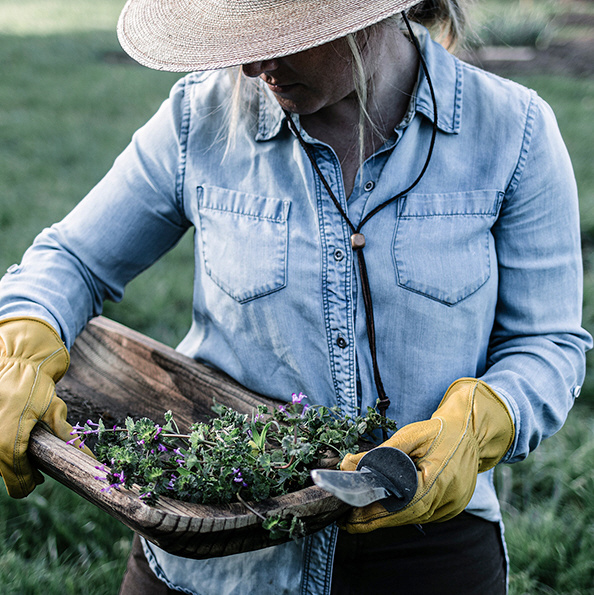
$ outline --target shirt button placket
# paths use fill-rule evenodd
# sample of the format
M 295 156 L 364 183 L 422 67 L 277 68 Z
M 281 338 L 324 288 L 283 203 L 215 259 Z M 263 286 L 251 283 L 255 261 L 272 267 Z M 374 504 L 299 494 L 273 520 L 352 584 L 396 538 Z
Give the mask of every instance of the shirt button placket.
M 348 343 L 346 339 L 341 335 L 339 335 L 336 341 L 337 346 L 342 349 L 346 348 L 348 345 Z
M 318 204 L 324 260 L 324 292 L 325 312 L 333 379 L 336 389 L 337 403 L 345 414 L 352 415 L 356 413 L 356 381 L 353 346 L 350 338 L 353 332 L 352 261 L 347 251 L 349 230 L 331 199 L 320 184 L 320 194 Z M 332 155 L 331 159 L 318 159 L 318 164 L 336 196 L 340 196 L 339 183 L 341 173 L 336 158 Z M 319 152 L 326 158 L 325 152 Z

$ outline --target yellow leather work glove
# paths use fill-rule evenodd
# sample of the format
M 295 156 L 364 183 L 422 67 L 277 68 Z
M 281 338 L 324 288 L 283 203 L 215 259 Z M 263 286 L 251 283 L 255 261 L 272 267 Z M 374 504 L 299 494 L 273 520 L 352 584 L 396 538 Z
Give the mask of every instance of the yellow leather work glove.
M 403 509 L 394 513 L 387 512 L 383 506 L 377 502 L 361 508 L 353 508 L 344 525 L 349 533 L 365 533 L 383 527 L 448 520 L 463 511 L 472 497 L 476 484 L 477 474 L 489 470 L 501 460 L 513 443 L 515 432 L 513 421 L 506 406 L 491 388 L 484 382 L 471 378 L 463 378 L 456 381 L 450 386 L 436 411 L 429 420 L 410 424 L 399 430 L 382 445 L 399 448 L 411 457 L 418 469 L 418 488 L 411 502 Z M 340 465 L 342 470 L 353 471 L 365 452 L 355 455 L 347 454 Z
M 0 322 L 0 471 L 9 495 L 15 498 L 25 497 L 44 479 L 40 472 L 31 466 L 27 456 L 27 451 L 30 432 L 38 421 L 44 422 L 56 436 L 65 441 L 72 440 L 72 426 L 66 422 L 66 404 L 56 396 L 55 384 L 67 371 L 69 364 L 69 354 L 61 339 L 50 325 L 42 320 L 30 318 L 12 318 Z M 92 456 L 91 451 L 85 447 L 84 451 Z

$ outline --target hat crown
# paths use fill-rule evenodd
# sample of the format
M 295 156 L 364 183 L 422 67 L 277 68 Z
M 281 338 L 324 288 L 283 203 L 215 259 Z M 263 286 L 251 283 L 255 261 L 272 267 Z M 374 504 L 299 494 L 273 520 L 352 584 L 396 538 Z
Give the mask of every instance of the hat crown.
M 118 35 L 121 45 L 129 55 L 143 65 L 160 70 L 183 72 L 218 69 L 296 53 L 337 39 L 381 21 L 420 2 L 420 0 L 128 0 L 118 21 Z

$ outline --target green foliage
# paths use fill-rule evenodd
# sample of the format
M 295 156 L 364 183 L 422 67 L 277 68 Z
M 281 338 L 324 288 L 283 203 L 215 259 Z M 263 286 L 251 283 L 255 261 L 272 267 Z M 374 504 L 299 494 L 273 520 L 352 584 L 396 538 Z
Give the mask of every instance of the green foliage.
M 207 423 L 195 423 L 187 434 L 180 434 L 171 412 L 167 412 L 162 426 L 146 418 L 137 421 L 127 418 L 124 427 L 106 429 L 102 423 L 87 422 L 84 426 L 74 426 L 78 435 L 97 436 L 94 452 L 103 464 L 96 468 L 105 474 L 96 478 L 107 483 L 103 491 L 136 485 L 140 486 L 140 498 L 150 504 L 156 503 L 161 495 L 201 504 L 221 504 L 233 501 L 259 501 L 300 489 L 310 482 L 310 469 L 322 466 L 333 460 L 335 468 L 347 452 L 357 452 L 359 441 L 379 430 L 396 431 L 395 422 L 382 417 L 370 408 L 366 417 L 343 417 L 339 408 L 311 407 L 302 401 L 306 398 L 302 393 L 292 395 L 292 402 L 271 411 L 262 405 L 250 417 L 218 404 L 212 408 L 218 416 Z M 288 526 L 285 518 L 267 519 L 265 526 L 275 534 L 283 530 L 296 537 L 303 524 L 291 519 Z
M 18 260 L 39 230 L 64 216 L 105 173 L 137 127 L 149 118 L 167 94 L 177 75 L 152 71 L 118 60 L 122 55 L 115 36 L 115 23 L 124 0 L 0 0 L 0 179 L 3 183 L 0 213 L 0 272 Z M 592 567 L 594 502 L 592 495 L 592 410 L 584 407 L 572 413 L 562 432 L 545 443 L 522 464 L 500 468 L 498 485 L 505 504 L 506 535 L 512 563 L 511 595 L 538 594 L 593 595 Z M 68 595 L 85 591 L 98 595 L 117 593 L 132 536 L 126 527 L 50 479 L 28 498 L 15 502 L 0 489 L 0 581 L 3 595 Z M 514 77 L 539 92 L 555 110 L 576 171 L 586 251 L 585 325 L 594 332 L 594 279 L 591 262 L 594 227 L 594 171 L 591 154 L 594 118 L 593 79 L 558 76 Z M 130 285 L 123 303 L 105 307 L 108 315 L 172 346 L 182 338 L 190 323 L 193 264 L 192 238 L 188 234 L 176 249 Z M 521 4 L 515 0 L 476 2 L 478 10 L 505 16 L 508 8 Z M 523 1 L 536 10 L 563 9 L 567 4 L 548 0 Z M 594 386 L 589 373 L 579 401 L 594 405 Z M 592 10 L 591 3 L 580 2 L 580 10 Z
M 45 35 L 57 33 L 68 34 L 82 30 L 86 31 L 97 30 L 113 31 L 116 17 L 123 6 L 122 0 L 102 0 L 98 2 L 94 0 L 1 0 L 0 5 L 0 33 Z
M 546 441 L 524 461 L 515 465 L 498 467 L 497 486 L 503 511 L 511 563 L 510 595 L 537 594 L 594 595 L 594 497 L 594 472 L 591 465 L 594 460 L 594 421 L 583 408 L 575 408 L 563 429 L 555 436 Z
M 527 10 L 515 7 L 515 10 L 507 11 L 503 14 L 492 15 L 483 22 L 480 27 L 475 28 L 474 36 L 469 39 L 470 45 L 485 46 L 516 46 L 541 47 L 549 44 L 553 34 L 549 16 L 538 10 Z
M 46 595 L 77 595 L 84 590 L 97 595 L 111 595 L 117 592 L 124 571 L 131 540 L 131 531 L 105 513 L 54 481 L 49 479 L 25 500 L 12 500 L 2 488 L 0 491 L 0 583 L 3 595 L 38 595 L 42 592 Z
M 490 0 L 490 1 L 472 3 L 470 7 L 470 30 L 466 41 L 468 46 L 524 46 L 541 48 L 547 46 L 559 33 L 561 28 L 554 19 L 568 8 L 553 0 Z
M 114 0 L 106 2 L 50 0 L 21 2 L 4 0 L 0 5 L 0 61 L 2 68 L 0 87 L 0 179 L 2 183 L 2 207 L 0 211 L 0 271 L 5 271 L 13 262 L 18 262 L 39 231 L 65 216 L 106 173 L 117 155 L 126 146 L 135 130 L 151 117 L 180 75 L 153 71 L 126 61 L 115 35 L 116 19 L 123 2 Z M 174 346 L 180 341 L 190 324 L 193 264 L 192 235 L 187 233 L 176 249 L 128 286 L 123 305 L 106 304 L 105 314 Z M 34 35 L 38 27 L 43 29 L 43 35 Z

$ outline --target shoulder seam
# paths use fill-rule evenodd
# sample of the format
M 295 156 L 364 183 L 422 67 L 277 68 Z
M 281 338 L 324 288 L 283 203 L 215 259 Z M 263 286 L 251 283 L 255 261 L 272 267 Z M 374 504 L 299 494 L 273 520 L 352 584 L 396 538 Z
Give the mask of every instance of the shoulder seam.
M 524 126 L 524 132 L 520 151 L 513 174 L 505 191 L 506 199 L 511 199 L 519 184 L 527 159 L 533 132 L 533 126 L 535 118 L 536 102 L 535 100 L 537 96 L 534 91 L 529 90 L 529 94 L 530 100 L 526 112 Z

